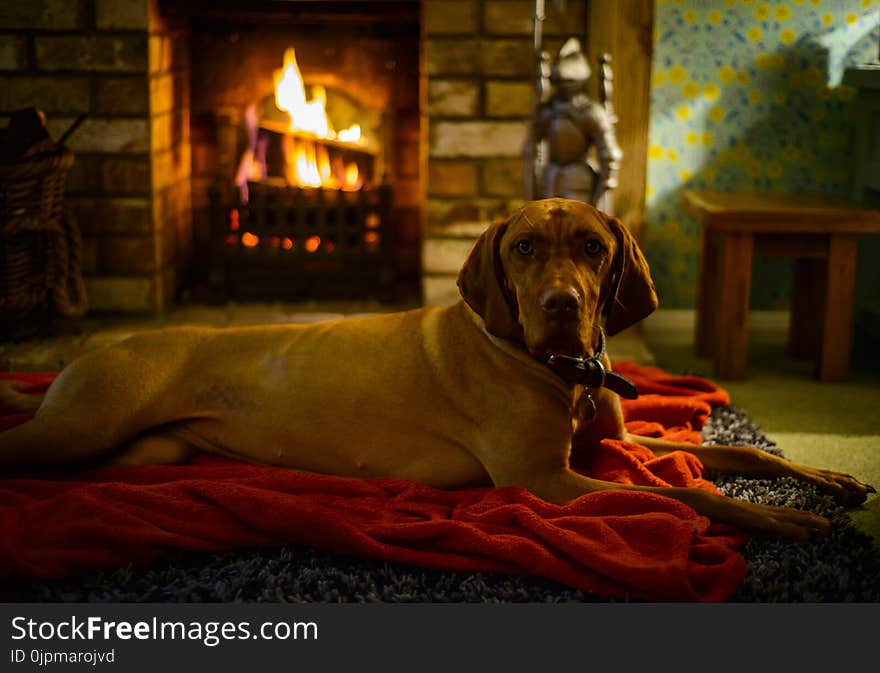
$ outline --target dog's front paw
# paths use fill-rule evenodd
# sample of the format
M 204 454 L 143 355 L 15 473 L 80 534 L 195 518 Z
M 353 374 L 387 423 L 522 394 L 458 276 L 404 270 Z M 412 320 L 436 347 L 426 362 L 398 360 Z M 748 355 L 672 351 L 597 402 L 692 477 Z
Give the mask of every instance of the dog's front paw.
M 805 542 L 829 534 L 831 524 L 827 519 L 814 513 L 787 507 L 782 507 L 753 503 L 740 503 L 740 507 L 726 514 L 725 518 L 728 522 L 738 526 L 752 534 L 776 536 L 798 542 Z
M 829 520 L 815 513 L 792 508 L 761 504 L 699 491 L 697 497 L 689 499 L 696 510 L 715 521 L 731 524 L 751 535 L 770 535 L 798 542 L 805 542 L 828 534 L 832 525 Z
M 792 467 L 792 476 L 814 485 L 822 491 L 832 496 L 838 504 L 847 507 L 851 507 L 864 503 L 868 495 L 876 492 L 874 487 L 861 481 L 850 475 L 829 470 L 798 465 Z

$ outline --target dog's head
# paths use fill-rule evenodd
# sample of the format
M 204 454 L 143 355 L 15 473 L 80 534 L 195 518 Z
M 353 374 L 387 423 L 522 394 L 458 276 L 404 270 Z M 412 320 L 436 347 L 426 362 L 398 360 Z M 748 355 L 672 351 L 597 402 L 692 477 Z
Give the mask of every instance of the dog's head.
M 491 225 L 477 241 L 459 275 L 458 284 L 463 298 L 472 309 L 482 317 L 489 332 L 498 337 L 522 342 L 532 355 L 539 357 L 551 354 L 577 356 L 592 354 L 604 313 L 606 333 L 613 335 L 647 316 L 657 308 L 657 298 L 646 261 L 633 237 L 621 222 L 582 202 L 557 198 L 530 202 L 505 221 Z

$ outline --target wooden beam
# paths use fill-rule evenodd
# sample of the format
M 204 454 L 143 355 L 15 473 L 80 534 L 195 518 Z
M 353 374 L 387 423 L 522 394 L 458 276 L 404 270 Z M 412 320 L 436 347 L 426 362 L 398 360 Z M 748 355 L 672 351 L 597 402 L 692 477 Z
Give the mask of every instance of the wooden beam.
M 746 374 L 748 347 L 748 326 L 750 287 L 752 264 L 753 238 L 751 233 L 725 233 L 722 238 L 718 272 L 722 280 L 718 292 L 718 309 L 716 313 L 715 340 L 715 374 L 718 378 L 726 380 L 743 380 Z
M 649 122 L 654 0 L 590 0 L 588 9 L 587 50 L 594 72 L 591 82 L 590 95 L 598 99 L 598 69 L 599 56 L 607 51 L 612 57 L 611 65 L 614 76 L 613 105 L 618 118 L 616 129 L 618 142 L 623 153 L 618 188 L 613 196 L 615 212 L 638 237 L 644 222 L 648 132 Z
M 848 376 L 851 343 L 855 274 L 857 258 L 857 237 L 853 235 L 830 235 L 825 288 L 825 303 L 822 322 L 822 338 L 820 355 L 818 365 L 818 378 L 822 381 L 846 381 Z

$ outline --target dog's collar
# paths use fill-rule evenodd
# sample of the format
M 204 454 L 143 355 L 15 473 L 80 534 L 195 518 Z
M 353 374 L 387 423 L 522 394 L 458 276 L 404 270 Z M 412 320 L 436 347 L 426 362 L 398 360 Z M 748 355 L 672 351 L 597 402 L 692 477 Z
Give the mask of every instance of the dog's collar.
M 605 354 L 605 332 L 600 326 L 599 335 L 599 343 L 593 355 L 588 357 L 576 357 L 552 354 L 546 357 L 545 364 L 569 385 L 582 385 L 589 389 L 605 387 L 626 399 L 636 399 L 639 395 L 634 383 L 628 379 L 612 371 L 607 371 L 601 361 Z

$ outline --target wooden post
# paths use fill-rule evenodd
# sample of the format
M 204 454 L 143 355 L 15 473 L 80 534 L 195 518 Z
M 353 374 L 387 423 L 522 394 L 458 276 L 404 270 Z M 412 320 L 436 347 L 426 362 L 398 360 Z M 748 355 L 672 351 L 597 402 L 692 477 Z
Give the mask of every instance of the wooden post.
M 830 235 L 829 241 L 828 260 L 825 284 L 825 303 L 822 322 L 822 341 L 817 374 L 820 381 L 843 381 L 847 379 L 849 366 L 857 253 L 857 235 Z
M 702 243 L 702 251 L 700 259 L 699 286 L 697 301 L 695 336 L 695 352 L 698 356 L 705 357 L 714 355 L 717 350 L 717 336 L 716 327 L 719 297 L 718 250 L 718 234 L 704 226 L 701 231 Z
M 827 258 L 817 259 L 802 259 L 796 259 L 795 265 L 792 300 L 788 339 L 788 352 L 791 357 L 803 360 L 815 360 L 820 352 L 822 311 L 825 304 L 825 279 L 827 272 Z
M 618 186 L 614 191 L 615 212 L 631 229 L 644 222 L 649 113 L 654 0 L 591 0 L 588 4 L 588 29 L 586 49 L 591 64 L 598 63 L 602 53 L 612 55 L 616 77 L 614 84 L 614 105 L 619 117 L 615 127 L 618 143 L 623 153 L 618 179 Z M 599 77 L 594 75 L 590 82 L 590 95 L 598 100 Z
M 720 379 L 739 380 L 745 378 L 748 353 L 748 318 L 753 245 L 753 235 L 749 232 L 724 232 L 722 237 L 719 268 L 720 284 L 718 295 L 720 309 L 716 315 L 716 334 L 715 373 Z

